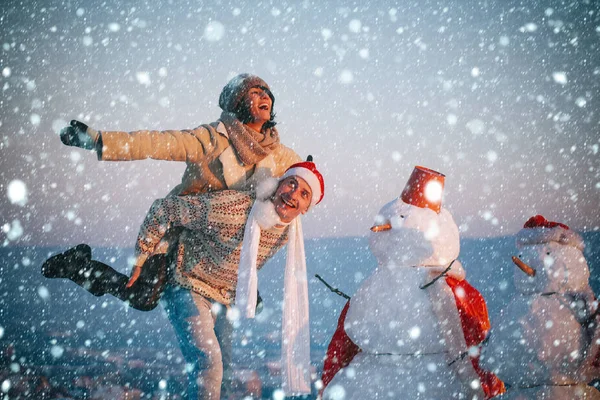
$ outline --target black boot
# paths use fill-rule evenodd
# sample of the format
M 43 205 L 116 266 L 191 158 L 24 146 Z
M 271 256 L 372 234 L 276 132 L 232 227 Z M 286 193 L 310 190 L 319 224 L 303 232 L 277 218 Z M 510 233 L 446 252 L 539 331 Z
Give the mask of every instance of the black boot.
M 105 265 L 91 260 L 91 248 L 86 244 L 80 244 L 64 252 L 51 257 L 45 261 L 41 268 L 42 274 L 48 278 L 65 278 L 71 280 L 91 293 L 96 296 L 100 296 L 104 294 L 103 282 L 98 278 L 103 274 Z
M 42 274 L 48 278 L 68 278 L 97 297 L 106 294 L 110 294 L 121 300 L 126 302 L 132 307 L 142 311 L 148 311 L 154 309 L 158 303 L 169 277 L 166 255 L 162 254 L 154 255 L 147 260 L 137 281 L 132 287 L 126 288 L 129 277 L 117 271 L 113 268 L 99 261 L 91 259 L 91 248 L 85 244 L 81 244 L 75 247 L 48 259 L 42 266 Z
M 48 278 L 63 278 L 72 279 L 79 271 L 85 262 L 91 260 L 91 248 L 86 244 L 80 244 L 64 252 L 51 257 L 44 262 L 41 268 L 41 273 Z

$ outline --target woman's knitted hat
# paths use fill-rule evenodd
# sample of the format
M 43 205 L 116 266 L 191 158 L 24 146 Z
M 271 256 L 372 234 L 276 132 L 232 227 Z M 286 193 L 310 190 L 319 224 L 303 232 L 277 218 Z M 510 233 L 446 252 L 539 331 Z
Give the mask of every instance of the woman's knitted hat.
M 244 96 L 249 89 L 253 87 L 260 87 L 266 89 L 268 94 L 271 99 L 273 104 L 275 100 L 267 83 L 258 76 L 246 73 L 242 73 L 233 78 L 226 84 L 221 93 L 219 99 L 219 107 L 226 112 L 236 112 L 237 109 Z

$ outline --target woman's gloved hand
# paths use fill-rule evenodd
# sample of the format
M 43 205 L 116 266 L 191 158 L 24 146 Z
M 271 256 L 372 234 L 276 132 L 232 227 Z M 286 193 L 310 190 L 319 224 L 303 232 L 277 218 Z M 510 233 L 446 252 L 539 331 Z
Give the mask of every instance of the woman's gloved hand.
M 60 135 L 61 140 L 65 145 L 78 147 L 84 149 L 91 150 L 95 149 L 100 136 L 99 132 L 91 128 L 84 123 L 76 120 L 72 120 L 69 126 L 62 129 Z

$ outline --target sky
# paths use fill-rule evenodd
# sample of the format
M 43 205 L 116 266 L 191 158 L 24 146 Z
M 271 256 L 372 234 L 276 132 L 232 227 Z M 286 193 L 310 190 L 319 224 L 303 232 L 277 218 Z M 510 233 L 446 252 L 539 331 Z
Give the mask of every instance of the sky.
M 394 2 L 294 1 L 287 2 L 197 1 L 7 1 L 0 6 L 0 241 L 5 246 L 65 246 L 85 242 L 95 246 L 132 247 L 141 222 L 154 199 L 165 195 L 181 181 L 183 163 L 148 160 L 131 162 L 99 162 L 94 153 L 62 145 L 57 132 L 75 118 L 99 130 L 188 129 L 219 118 L 218 95 L 228 80 L 242 71 L 259 75 L 272 86 L 281 141 L 302 156 L 312 154 L 326 181 L 324 201 L 303 219 L 306 238 L 366 235 L 380 207 L 399 196 L 415 164 L 425 166 L 446 174 L 444 201 L 465 237 L 489 237 L 515 234 L 529 217 L 538 213 L 580 231 L 600 230 L 600 99 L 600 3 L 596 1 L 427 1 Z

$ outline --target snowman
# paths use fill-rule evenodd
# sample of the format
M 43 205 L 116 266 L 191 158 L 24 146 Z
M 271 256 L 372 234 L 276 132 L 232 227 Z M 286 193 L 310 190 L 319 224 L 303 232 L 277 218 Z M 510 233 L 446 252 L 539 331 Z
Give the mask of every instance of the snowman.
M 600 330 L 598 326 L 598 304 L 588 283 L 589 270 L 583 254 L 584 243 L 581 237 L 564 224 L 549 221 L 538 215 L 529 219 L 516 237 L 518 256 L 511 257 L 516 265 L 514 276 L 516 292 L 495 322 L 488 341 L 482 350 L 481 363 L 495 372 L 506 383 L 507 393 L 501 398 L 514 399 L 600 399 L 600 392 L 586 384 L 600 377 Z
M 459 252 L 459 232 L 451 214 L 441 206 L 444 175 L 423 167 L 416 166 L 401 196 L 383 207 L 377 216 L 369 240 L 369 248 L 378 261 L 378 268 L 364 282 L 344 308 L 340 316 L 337 329 L 330 343 L 325 360 L 322 381 L 325 388 L 322 392 L 323 399 L 484 399 L 503 391 L 502 382 L 493 374 L 482 370 L 478 365 L 478 346 L 484 339 L 490 327 L 486 306 L 482 297 L 465 279 L 465 273 L 457 259 Z

